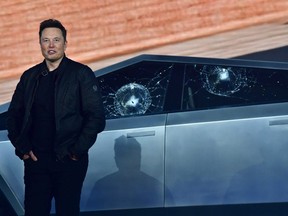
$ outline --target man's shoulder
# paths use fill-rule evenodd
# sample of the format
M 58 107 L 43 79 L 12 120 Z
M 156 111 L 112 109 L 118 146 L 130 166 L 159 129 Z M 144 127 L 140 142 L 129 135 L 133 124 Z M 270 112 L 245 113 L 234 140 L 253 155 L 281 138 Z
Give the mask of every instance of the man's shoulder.
M 41 67 L 42 67 L 43 62 L 40 63 L 35 65 L 29 68 L 25 71 L 24 72 L 22 75 L 23 77 L 28 76 L 30 76 L 34 74 L 36 75 L 38 71 L 39 72 Z
M 66 57 L 67 64 L 71 67 L 75 69 L 78 69 L 89 68 L 88 66 L 84 64 L 79 62 Z
M 79 62 L 72 60 L 68 58 L 66 58 L 67 66 L 68 71 L 73 72 L 75 75 L 81 79 L 82 79 L 86 77 L 90 78 L 92 74 L 94 74 L 91 68 L 88 66 Z

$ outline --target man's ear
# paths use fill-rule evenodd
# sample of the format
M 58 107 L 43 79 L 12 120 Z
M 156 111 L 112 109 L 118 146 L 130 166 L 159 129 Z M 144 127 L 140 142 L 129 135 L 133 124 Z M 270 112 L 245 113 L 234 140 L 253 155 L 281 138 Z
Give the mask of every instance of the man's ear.
M 67 46 L 68 42 L 69 41 L 65 41 L 64 47 L 64 51 L 66 51 Z

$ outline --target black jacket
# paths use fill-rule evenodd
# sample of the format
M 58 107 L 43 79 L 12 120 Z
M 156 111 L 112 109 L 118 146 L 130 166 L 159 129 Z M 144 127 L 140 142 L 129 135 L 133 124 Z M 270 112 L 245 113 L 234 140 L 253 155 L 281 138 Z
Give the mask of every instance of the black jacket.
M 54 150 L 58 158 L 60 159 L 69 154 L 74 154 L 79 156 L 84 153 L 87 153 L 90 147 L 95 143 L 98 133 L 104 130 L 105 124 L 105 115 L 100 91 L 97 80 L 91 69 L 84 65 L 64 57 L 57 70 L 57 77 L 55 81 L 55 119 L 56 133 L 54 146 Z M 21 77 L 13 96 L 8 111 L 8 117 L 7 121 L 8 131 L 8 136 L 16 150 L 16 154 L 21 158 L 32 149 L 28 136 L 31 124 L 31 108 L 33 104 L 35 93 L 37 90 L 39 78 L 43 73 L 47 73 L 47 69 L 45 61 L 25 71 Z

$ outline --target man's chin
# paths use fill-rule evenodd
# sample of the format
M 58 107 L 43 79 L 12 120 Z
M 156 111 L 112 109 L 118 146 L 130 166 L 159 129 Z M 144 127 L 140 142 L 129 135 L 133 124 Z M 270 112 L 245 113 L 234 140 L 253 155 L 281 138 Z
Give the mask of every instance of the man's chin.
M 55 58 L 51 57 L 47 57 L 45 58 L 47 62 L 48 61 L 52 63 L 56 62 L 62 59 L 64 57 L 62 56 L 63 57 L 58 58 L 60 57 L 53 57 Z

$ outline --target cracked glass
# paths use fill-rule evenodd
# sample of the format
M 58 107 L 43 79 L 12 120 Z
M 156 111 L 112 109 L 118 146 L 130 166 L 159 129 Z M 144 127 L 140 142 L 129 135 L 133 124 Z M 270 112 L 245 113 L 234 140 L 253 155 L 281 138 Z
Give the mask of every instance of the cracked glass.
M 131 116 L 147 114 L 159 113 L 163 111 L 164 102 L 170 75 L 173 69 L 173 63 L 149 62 L 140 62 L 140 63 L 133 65 L 124 68 L 102 76 L 99 79 L 105 110 L 106 118 L 116 118 L 126 116 Z
M 247 67 L 242 67 L 218 65 L 213 65 L 195 64 L 187 67 L 185 75 L 183 106 L 184 109 L 203 109 L 220 107 L 235 106 L 283 102 L 288 101 L 287 93 L 288 91 L 288 73 L 284 70 L 266 69 Z

